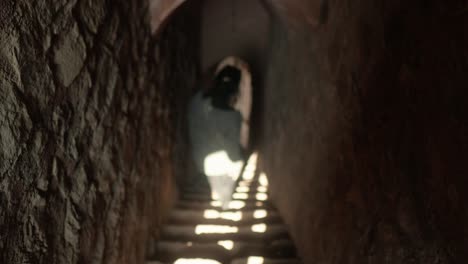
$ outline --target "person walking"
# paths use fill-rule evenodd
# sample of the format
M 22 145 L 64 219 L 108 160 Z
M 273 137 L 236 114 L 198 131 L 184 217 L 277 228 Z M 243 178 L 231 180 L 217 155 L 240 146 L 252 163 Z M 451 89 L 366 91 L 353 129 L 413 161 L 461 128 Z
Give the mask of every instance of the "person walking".
M 197 170 L 207 176 L 208 182 L 211 188 L 212 198 L 221 201 L 223 209 L 227 209 L 232 195 L 235 183 L 240 174 L 244 164 L 244 149 L 240 141 L 243 118 L 241 112 L 233 108 L 239 96 L 239 86 L 241 78 L 241 71 L 235 67 L 231 66 L 226 66 L 219 71 L 214 80 L 214 86 L 207 90 L 202 90 L 196 93 L 190 101 L 188 117 L 189 136 L 192 149 L 192 154 Z

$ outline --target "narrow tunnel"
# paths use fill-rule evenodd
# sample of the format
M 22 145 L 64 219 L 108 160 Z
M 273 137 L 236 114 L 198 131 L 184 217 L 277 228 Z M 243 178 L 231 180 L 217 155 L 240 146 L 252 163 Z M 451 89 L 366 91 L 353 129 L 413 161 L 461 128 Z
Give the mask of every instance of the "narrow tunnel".
M 277 230 L 281 239 L 272 254 L 285 254 L 301 263 L 466 263 L 468 259 L 467 169 L 464 163 L 468 158 L 468 95 L 466 73 L 468 69 L 467 1 L 443 1 L 229 0 L 75 0 L 45 1 L 5 0 L 0 3 L 0 263 L 153 263 L 163 257 L 158 250 L 168 236 L 187 243 L 174 249 L 178 254 L 195 243 L 185 236 L 182 225 L 168 233 L 171 223 L 193 224 L 199 217 L 210 223 L 228 223 L 242 213 L 253 230 Z M 253 106 L 251 122 L 251 159 L 245 169 L 255 167 L 255 172 L 238 183 L 236 199 L 241 201 L 250 188 L 255 188 L 254 211 L 222 211 L 213 206 L 200 208 L 204 215 L 188 214 L 179 208 L 194 209 L 194 202 L 187 205 L 188 187 L 196 176 L 191 159 L 186 120 L 187 106 L 192 95 L 204 86 L 221 60 L 232 54 L 249 62 L 253 83 Z M 255 254 L 249 259 L 225 263 L 270 263 Z M 215 237 L 223 248 L 234 247 L 236 242 Z M 252 235 L 239 227 L 234 238 Z M 211 225 L 197 230 L 202 233 L 217 229 Z M 196 196 L 197 206 L 210 201 Z M 207 248 L 195 247 L 195 257 Z M 269 225 L 258 225 L 264 217 Z

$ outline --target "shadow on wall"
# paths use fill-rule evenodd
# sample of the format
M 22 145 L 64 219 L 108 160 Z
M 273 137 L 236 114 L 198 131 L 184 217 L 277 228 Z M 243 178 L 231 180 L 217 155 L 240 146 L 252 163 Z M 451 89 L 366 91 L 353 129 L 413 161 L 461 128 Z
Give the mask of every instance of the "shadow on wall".
M 200 79 L 199 72 L 199 54 L 198 54 L 200 39 L 199 19 L 202 0 L 191 0 L 189 1 L 162 1 L 160 6 L 156 10 L 168 14 L 164 20 L 155 31 L 156 38 L 164 48 L 164 52 L 155 55 L 161 57 L 169 64 L 163 65 L 164 75 L 159 77 L 163 80 L 167 78 L 173 80 L 171 84 L 166 91 L 171 107 L 170 116 L 172 124 L 171 127 L 174 138 L 174 148 L 172 154 L 174 171 L 176 178 L 176 182 L 178 186 L 184 186 L 189 179 L 193 176 L 194 165 L 191 159 L 189 141 L 187 133 L 187 108 L 190 99 L 195 91 Z M 169 41 L 168 35 L 177 35 L 178 41 L 176 46 L 173 41 Z M 189 46 L 191 51 L 196 51 L 187 56 L 184 51 Z M 180 65 L 172 65 L 171 61 L 185 61 Z
M 468 154 L 467 97 L 467 40 L 465 32 L 468 19 L 465 1 L 359 1 L 359 5 L 351 2 L 330 1 L 330 14 L 323 19 L 326 23 L 317 28 L 311 27 L 307 6 L 314 1 L 275 1 L 279 14 L 288 24 L 287 28 L 276 27 L 272 43 L 271 62 L 264 99 L 265 128 L 262 137 L 266 141 L 262 146 L 265 170 L 269 173 L 273 198 L 291 228 L 291 232 L 306 263 L 466 263 L 468 258 L 467 241 L 467 173 L 466 158 Z M 305 9 L 288 9 L 289 4 Z M 303 11 L 305 15 L 294 15 Z

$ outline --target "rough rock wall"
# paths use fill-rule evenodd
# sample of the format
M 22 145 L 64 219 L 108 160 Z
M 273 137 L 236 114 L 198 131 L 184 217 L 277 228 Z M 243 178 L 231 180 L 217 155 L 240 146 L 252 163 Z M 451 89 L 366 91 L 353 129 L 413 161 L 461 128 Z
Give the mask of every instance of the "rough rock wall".
M 199 52 L 177 34 L 168 32 L 156 43 L 150 36 L 149 19 L 147 13 L 147 1 L 68 0 L 52 1 L 5 0 L 0 2 L 0 263 L 142 263 L 147 238 L 152 234 L 157 234 L 157 226 L 172 199 L 172 154 L 174 135 L 170 119 L 171 105 L 167 90 L 174 79 L 181 83 L 176 73 L 189 74 L 196 69 L 196 65 L 184 59 Z M 163 41 L 175 43 L 180 47 L 178 56 L 167 56 L 169 45 L 159 45 Z
M 263 166 L 270 178 L 273 197 L 289 226 L 306 263 L 464 263 L 468 261 L 468 235 L 467 182 L 468 134 L 467 79 L 468 61 L 466 25 L 468 21 L 466 1 L 333 1 L 328 2 L 328 13 L 320 26 L 312 27 L 310 23 L 287 17 L 276 25 L 272 39 L 270 67 L 264 97 L 263 115 L 264 119 L 262 154 Z

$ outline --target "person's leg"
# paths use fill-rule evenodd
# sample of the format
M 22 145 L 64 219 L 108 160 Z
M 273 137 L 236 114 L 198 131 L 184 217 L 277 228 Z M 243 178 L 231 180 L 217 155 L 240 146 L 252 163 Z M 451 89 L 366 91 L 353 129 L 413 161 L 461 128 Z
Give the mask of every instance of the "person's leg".
M 226 175 L 222 175 L 224 176 L 213 176 L 207 177 L 212 191 L 212 198 L 217 200 L 221 202 L 222 204 L 223 209 L 228 209 L 229 201 L 230 203 L 231 199 L 235 182 L 232 178 Z
M 224 210 L 229 209 L 229 204 L 232 199 L 232 196 L 235 182 L 232 178 L 232 177 L 227 176 L 223 176 L 223 182 L 221 196 L 222 194 L 221 200 L 223 204 L 222 206 Z
M 207 176 L 207 179 L 210 186 L 212 199 L 216 200 L 220 200 L 219 191 L 221 183 L 219 178 L 221 178 L 218 176 Z

